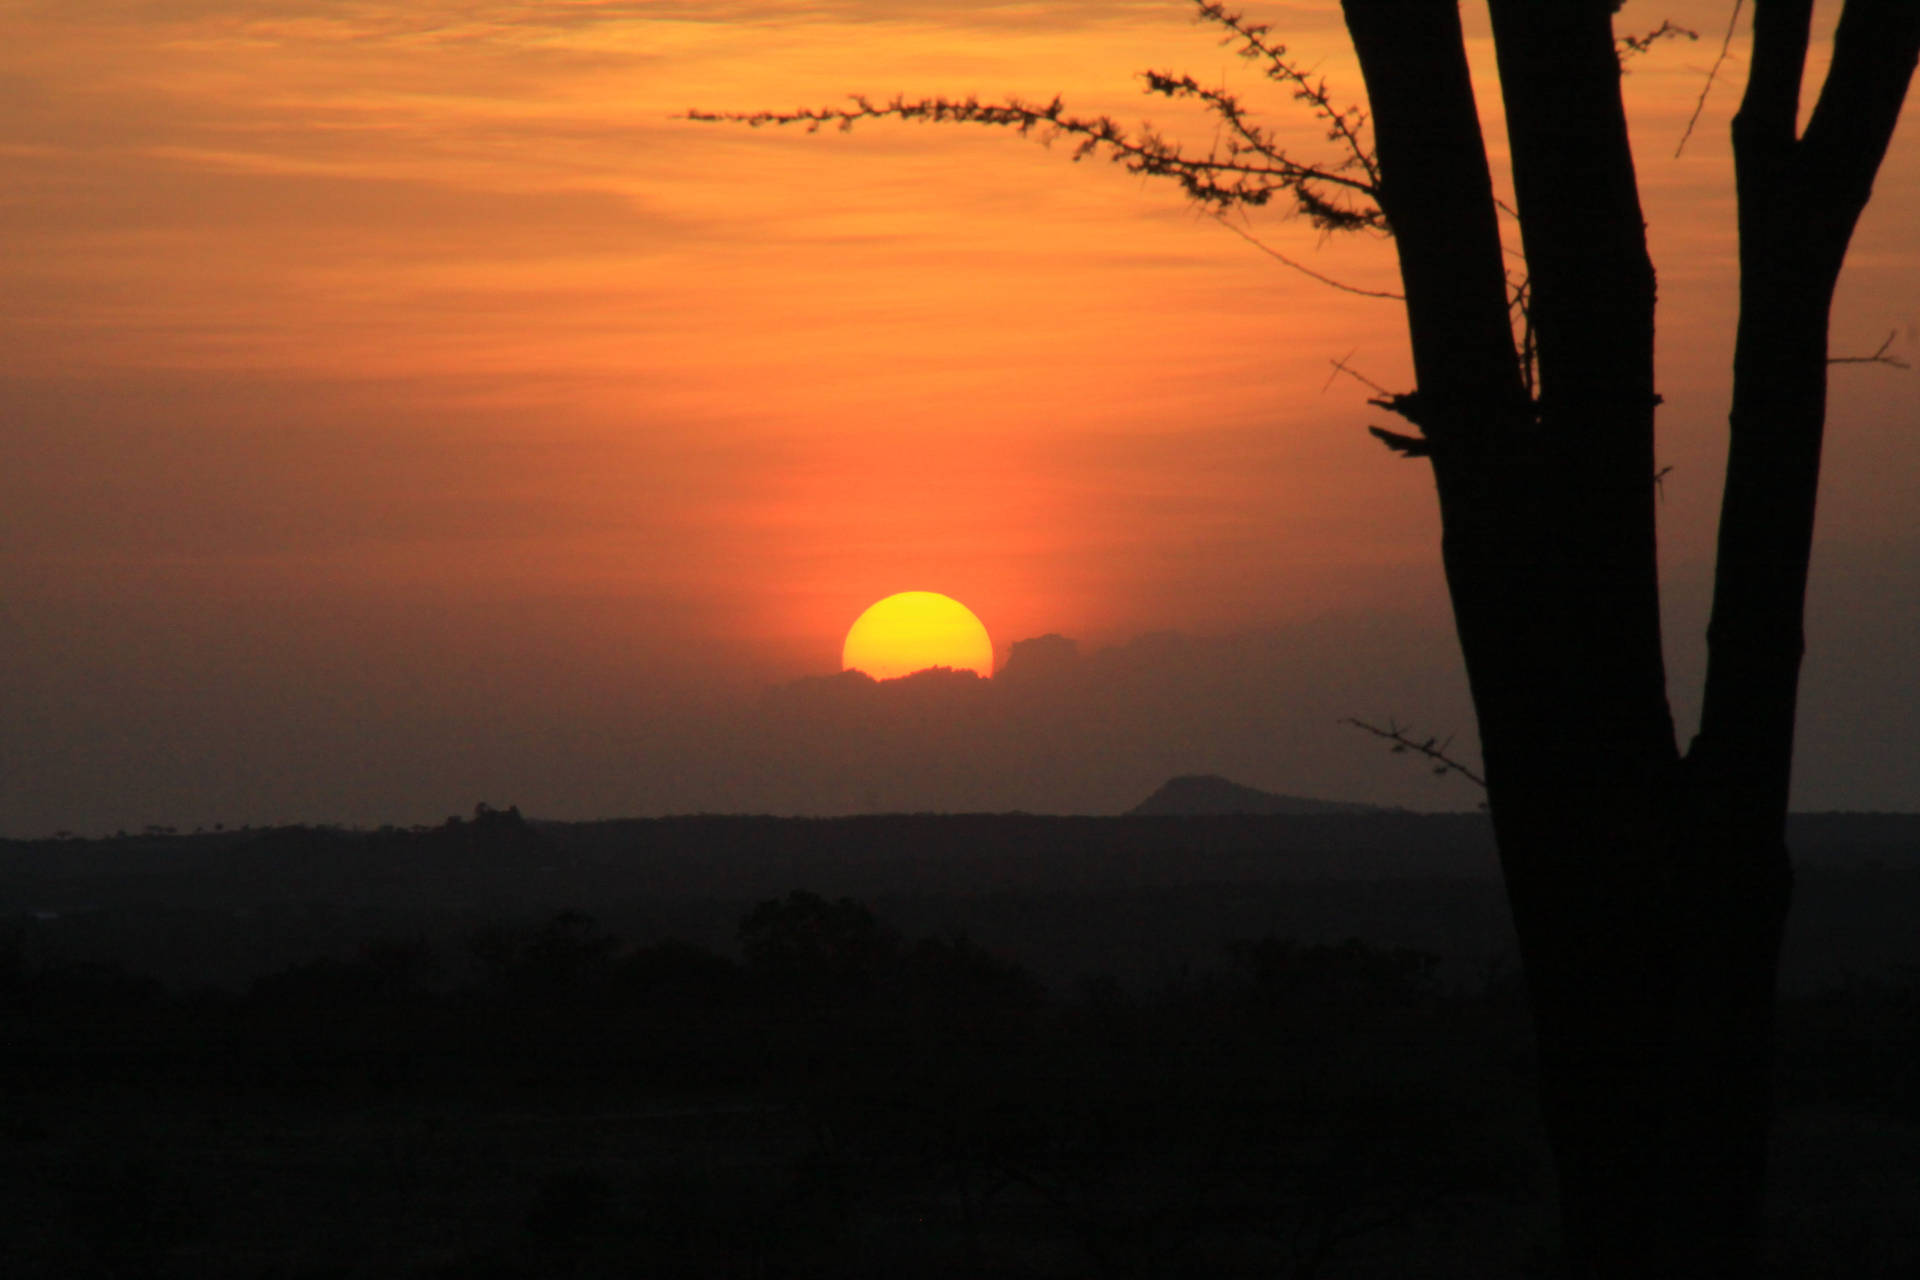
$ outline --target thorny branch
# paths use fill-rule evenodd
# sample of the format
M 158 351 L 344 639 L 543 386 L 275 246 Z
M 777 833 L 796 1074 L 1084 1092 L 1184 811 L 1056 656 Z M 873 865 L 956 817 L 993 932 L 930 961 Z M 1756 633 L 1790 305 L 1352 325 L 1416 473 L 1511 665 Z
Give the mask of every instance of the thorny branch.
M 848 132 L 857 121 L 891 118 L 925 123 L 968 123 L 1011 128 L 1024 137 L 1038 131 L 1046 143 L 1063 136 L 1074 139 L 1073 161 L 1103 154 L 1132 173 L 1175 180 L 1194 201 L 1217 213 L 1236 206 L 1266 206 L 1276 194 L 1287 193 L 1314 225 L 1326 230 L 1384 230 L 1384 216 L 1373 201 L 1373 188 L 1366 182 L 1329 169 L 1296 163 L 1277 150 L 1270 154 L 1235 138 L 1203 155 L 1192 155 L 1145 124 L 1132 135 L 1111 118 L 1068 115 L 1061 97 L 1042 105 L 1015 98 L 997 103 L 939 97 L 911 100 L 897 97 L 883 104 L 855 94 L 850 106 L 744 113 L 689 110 L 684 118 L 700 122 L 735 122 L 752 126 L 801 124 L 811 133 L 828 123 Z M 1157 80 L 1148 72 L 1150 91 L 1183 97 L 1184 83 Z M 1211 104 L 1233 100 L 1221 90 L 1197 93 Z M 1319 190 L 1322 185 L 1365 199 L 1348 199 Z
M 1189 197 L 1216 216 L 1236 207 L 1264 207 L 1280 194 L 1321 231 L 1388 231 L 1385 216 L 1377 203 L 1378 169 L 1365 137 L 1366 113 L 1358 108 L 1338 109 L 1324 80 L 1314 79 L 1287 57 L 1285 47 L 1268 41 L 1266 27 L 1250 23 L 1211 0 L 1197 0 L 1200 19 L 1223 26 L 1243 57 L 1262 62 L 1265 78 L 1289 87 L 1327 127 L 1327 138 L 1339 145 L 1340 155 L 1324 164 L 1305 164 L 1290 157 L 1274 134 L 1251 120 L 1240 98 L 1225 88 L 1205 88 L 1190 76 L 1145 71 L 1146 93 L 1197 102 L 1225 126 L 1225 133 L 1204 153 L 1190 152 L 1146 123 L 1131 132 L 1110 117 L 1069 114 L 1061 97 L 1042 104 L 1012 97 L 998 103 L 938 96 L 911 100 L 897 96 L 883 103 L 855 94 L 847 106 L 748 112 L 690 110 L 682 117 L 693 121 L 742 123 L 751 127 L 797 125 L 812 133 L 829 123 L 846 132 L 860 121 L 890 119 L 923 123 L 961 123 L 1013 129 L 1022 136 L 1037 134 L 1043 142 L 1071 139 L 1073 161 L 1100 155 L 1138 175 L 1167 178 L 1179 184 Z
M 1418 742 L 1390 720 L 1387 728 L 1382 728 L 1355 718 L 1347 718 L 1341 722 L 1392 742 L 1391 753 L 1398 754 L 1411 752 L 1424 756 L 1435 763 L 1433 773 L 1437 776 L 1455 772 L 1484 789 L 1487 784 L 1483 777 L 1446 753 L 1452 738 L 1443 742 L 1432 737 Z
M 1263 74 L 1272 82 L 1293 85 L 1295 100 L 1306 102 L 1315 116 L 1328 124 L 1327 139 L 1341 144 L 1347 155 L 1336 167 L 1343 170 L 1357 167 L 1366 173 L 1370 190 L 1378 188 L 1379 176 L 1376 158 L 1362 137 L 1368 117 L 1360 107 L 1338 108 L 1333 105 L 1325 79 L 1312 80 L 1288 59 L 1285 46 L 1267 40 L 1269 26 L 1247 22 L 1241 14 L 1228 12 L 1224 5 L 1207 0 L 1197 0 L 1200 20 L 1216 22 L 1233 34 L 1222 43 L 1232 43 L 1235 36 L 1241 41 L 1240 56 L 1264 63 Z
M 1655 44 L 1664 39 L 1684 38 L 1690 41 L 1698 41 L 1698 32 L 1679 26 L 1670 20 L 1663 20 L 1660 26 L 1642 36 L 1626 35 L 1616 38 L 1616 50 L 1623 64 L 1632 57 L 1647 53 Z

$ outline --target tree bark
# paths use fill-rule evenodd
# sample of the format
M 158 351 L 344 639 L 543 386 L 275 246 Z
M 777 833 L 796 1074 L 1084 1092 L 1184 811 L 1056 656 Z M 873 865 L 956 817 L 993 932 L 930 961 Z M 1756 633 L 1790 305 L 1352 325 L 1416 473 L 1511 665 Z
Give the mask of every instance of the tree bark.
M 1839 265 L 1906 91 L 1920 6 L 1898 0 L 1849 0 L 1827 89 L 1802 142 L 1792 136 L 1806 36 L 1805 0 L 1759 0 L 1753 78 L 1735 130 L 1740 172 L 1743 301 L 1705 717 L 1686 760 L 1676 751 L 1660 641 L 1654 500 L 1653 288 L 1607 4 L 1592 0 L 1490 0 L 1539 354 L 1538 400 L 1528 398 L 1508 325 L 1497 214 L 1455 6 L 1450 0 L 1343 0 L 1373 110 L 1383 205 L 1399 250 L 1418 391 L 1386 402 L 1423 429 L 1439 492 L 1444 564 L 1480 728 L 1491 810 L 1534 1012 L 1544 1118 L 1556 1158 L 1567 1258 L 1581 1276 L 1750 1275 L 1758 1265 L 1775 969 L 1791 880 L 1783 838 L 1805 581 L 1824 402 L 1827 313 Z

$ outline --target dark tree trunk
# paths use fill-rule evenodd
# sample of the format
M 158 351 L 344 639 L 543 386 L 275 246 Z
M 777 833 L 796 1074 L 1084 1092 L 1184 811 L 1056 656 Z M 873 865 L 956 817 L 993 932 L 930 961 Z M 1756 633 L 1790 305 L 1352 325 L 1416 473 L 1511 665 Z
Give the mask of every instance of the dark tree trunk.
M 1687 859 L 1679 886 L 1687 917 L 1704 925 L 1686 932 L 1679 973 L 1682 1028 L 1692 1034 L 1675 1060 L 1690 1070 L 1687 1142 L 1672 1164 L 1671 1179 L 1687 1205 L 1726 1240 L 1753 1239 L 1759 1232 L 1770 1102 L 1767 1077 L 1742 1065 L 1770 1061 L 1775 975 L 1792 876 L 1785 840 L 1804 611 L 1825 418 L 1829 312 L 1845 251 L 1888 145 L 1920 53 L 1920 5 L 1910 0 L 1847 0 L 1836 34 L 1832 66 L 1804 136 L 1795 136 L 1812 0 L 1757 0 L 1748 86 L 1733 127 L 1740 234 L 1741 310 L 1737 329 L 1729 453 L 1718 542 L 1707 681 L 1700 729 L 1687 755 Z
M 1665 690 L 1655 549 L 1653 336 L 1654 288 L 1621 99 L 1609 4 L 1591 0 L 1491 0 L 1539 360 L 1538 399 L 1529 398 L 1507 322 L 1505 271 L 1485 153 L 1453 0 L 1343 0 L 1372 106 L 1384 208 L 1399 249 L 1418 391 L 1384 403 L 1422 428 L 1439 490 L 1445 568 L 1480 727 L 1489 798 L 1541 1049 L 1541 1099 L 1558 1172 L 1567 1255 L 1579 1275 L 1750 1275 L 1758 1264 L 1775 970 L 1790 881 L 1783 834 L 1805 582 L 1824 403 L 1827 311 L 1840 262 L 1905 92 L 1920 8 L 1908 0 L 1849 0 L 1828 88 L 1803 141 L 1792 139 L 1807 0 L 1759 0 L 1753 78 L 1735 130 L 1740 163 L 1743 302 L 1705 718 L 1688 758 L 1679 757 Z

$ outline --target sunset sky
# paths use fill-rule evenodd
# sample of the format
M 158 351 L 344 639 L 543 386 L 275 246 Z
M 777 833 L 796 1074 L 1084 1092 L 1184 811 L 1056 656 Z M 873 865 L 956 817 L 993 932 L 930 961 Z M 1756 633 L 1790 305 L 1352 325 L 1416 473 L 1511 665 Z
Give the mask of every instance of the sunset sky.
M 1205 141 L 1206 126 L 1140 93 L 1146 67 L 1242 86 L 1314 156 L 1320 131 L 1173 0 L 1110 2 L 282 0 L 0 1 L 0 835 L 269 821 L 432 822 L 484 800 L 562 818 L 741 808 L 793 812 L 913 804 L 1112 811 L 1176 773 L 1217 771 L 1274 790 L 1430 808 L 1471 808 L 1475 792 L 1389 757 L 1337 719 L 1361 715 L 1473 739 L 1438 563 L 1431 475 L 1369 439 L 1367 391 L 1330 361 L 1400 390 L 1411 380 L 1398 304 L 1337 292 L 1282 267 L 1157 184 L 996 131 L 881 124 L 818 134 L 687 122 L 685 110 L 836 105 L 850 92 L 1045 97 Z M 1632 62 L 1627 91 L 1660 291 L 1662 534 L 1675 705 L 1689 733 L 1700 670 L 1736 302 L 1728 122 L 1745 76 L 1745 19 L 1684 155 L 1673 154 L 1725 32 L 1731 0 L 1634 0 L 1618 22 L 1636 32 L 1670 17 L 1702 34 Z M 1920 373 L 1869 365 L 1835 370 L 1803 690 L 1799 806 L 1920 810 Z M 912 588 L 952 594 L 980 615 L 999 649 L 1051 632 L 1077 640 L 1083 669 L 1036 693 L 958 691 L 926 708 L 793 710 L 833 697 L 845 629 L 875 599 Z M 1857 236 L 1835 309 L 1834 352 L 1920 357 L 1920 109 L 1910 105 Z M 1395 288 L 1391 245 L 1268 216 L 1250 228 L 1277 249 L 1357 287 Z M 1248 4 L 1343 96 L 1361 93 L 1335 3 Z M 921 744 L 926 785 L 861 777 L 892 733 Z M 1466 6 L 1496 167 L 1505 143 L 1480 7 Z M 944 750 L 965 755 L 967 784 L 946 790 Z

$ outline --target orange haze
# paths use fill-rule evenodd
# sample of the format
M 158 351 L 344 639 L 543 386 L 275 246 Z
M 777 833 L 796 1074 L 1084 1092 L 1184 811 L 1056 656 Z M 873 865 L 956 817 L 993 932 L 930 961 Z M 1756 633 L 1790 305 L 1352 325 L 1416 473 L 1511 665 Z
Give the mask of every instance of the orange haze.
M 1140 94 L 1139 70 L 1163 67 L 1242 85 L 1313 155 L 1319 132 L 1172 1 L 952 5 L 924 0 L 664 0 L 654 3 L 28 3 L 0 11 L 0 220 L 0 626 L 5 626 L 0 835 L 166 821 L 429 819 L 485 798 L 559 816 L 722 804 L 675 731 L 772 685 L 834 670 L 844 629 L 869 601 L 934 582 L 991 620 L 1000 645 L 1055 631 L 1092 648 L 1163 630 L 1218 636 L 1324 624 L 1427 635 L 1438 676 L 1381 710 L 1464 730 L 1427 473 L 1371 442 L 1366 387 L 1331 373 L 1334 358 L 1396 390 L 1410 381 L 1397 305 L 1331 290 L 1281 266 L 1185 205 L 1176 191 L 1000 133 L 896 125 L 818 134 L 687 123 L 684 110 L 834 103 L 851 91 L 1040 96 L 1177 130 L 1192 119 Z M 1622 30 L 1674 19 L 1703 33 L 1634 61 L 1627 85 L 1661 290 L 1662 447 L 1676 698 L 1686 721 L 1704 617 L 1736 297 L 1727 126 L 1743 78 L 1743 30 L 1683 159 L 1672 153 L 1726 25 L 1727 2 L 1628 6 Z M 1910 495 L 1920 489 L 1920 378 L 1868 367 L 1836 372 L 1804 718 L 1802 793 L 1815 804 L 1920 808 L 1910 651 L 1920 574 Z M 1920 355 L 1920 146 L 1910 109 L 1861 230 L 1835 312 L 1836 349 Z M 1266 217 L 1253 230 L 1285 252 L 1358 287 L 1393 288 L 1392 246 Z M 1332 2 L 1253 5 L 1343 96 L 1361 88 Z M 1355 745 L 1351 772 L 1323 784 L 1400 800 L 1389 763 Z M 1307 649 L 1282 649 L 1281 677 L 1326 684 Z M 1340 676 L 1360 702 L 1393 679 L 1360 663 Z M 1484 97 L 1495 84 L 1484 39 L 1474 38 Z M 1337 728 L 1272 725 L 1304 741 Z

